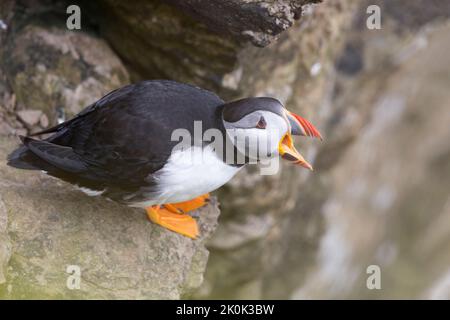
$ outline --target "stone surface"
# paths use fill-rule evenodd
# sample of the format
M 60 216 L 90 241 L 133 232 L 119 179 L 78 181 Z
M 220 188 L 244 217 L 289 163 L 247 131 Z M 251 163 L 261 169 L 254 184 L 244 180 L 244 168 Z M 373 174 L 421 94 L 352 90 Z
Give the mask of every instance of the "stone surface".
M 26 110 L 22 110 L 17 112 L 17 114 L 20 120 L 22 120 L 25 124 L 29 126 L 33 126 L 39 123 L 42 116 L 44 115 L 41 110 L 32 110 L 28 109 Z
M 382 31 L 373 32 L 363 28 L 365 21 L 362 11 L 351 32 L 341 57 L 337 62 L 339 74 L 332 95 L 335 115 L 329 123 L 327 132 L 335 133 L 316 157 L 321 163 L 331 168 L 309 183 L 325 186 L 327 196 L 313 208 L 325 218 L 325 226 L 316 255 L 317 263 L 304 274 L 302 283 L 293 293 L 292 298 L 393 298 L 397 299 L 438 298 L 449 298 L 450 287 L 446 280 L 450 260 L 448 243 L 449 199 L 450 150 L 448 143 L 450 136 L 448 105 L 450 101 L 449 86 L 450 61 L 447 53 L 450 48 L 450 42 L 448 37 L 450 12 L 445 10 L 446 3 L 440 2 L 417 1 L 410 7 L 401 6 L 401 2 L 376 1 L 384 10 L 384 26 Z M 368 275 L 366 271 L 371 264 L 381 267 L 381 290 L 368 290 L 366 286 Z M 356 72 L 351 60 L 344 61 L 349 49 L 362 62 Z M 339 145 L 344 146 L 340 152 L 332 156 L 330 152 Z M 443 20 L 443 12 L 448 14 Z
M 419 1 L 407 6 L 403 1 L 368 1 L 360 3 L 340 1 L 333 6 L 318 6 L 299 23 L 300 36 L 293 28 L 281 36 L 278 43 L 259 52 L 260 60 L 253 59 L 256 70 L 252 73 L 246 65 L 239 84 L 252 94 L 273 94 L 277 97 L 284 97 L 287 107 L 310 119 L 318 126 L 325 138 L 323 143 L 312 143 L 299 139 L 300 149 L 316 169 L 313 173 L 294 171 L 285 166 L 278 182 L 276 177 L 259 178 L 246 171 L 221 191 L 222 213 L 219 229 L 210 241 L 211 256 L 204 284 L 197 297 L 232 298 L 299 298 L 448 297 L 448 282 L 442 280 L 448 278 L 447 229 L 442 227 L 436 240 L 426 248 L 431 254 L 424 256 L 417 245 L 432 235 L 439 221 L 448 221 L 449 213 L 446 204 L 449 186 L 433 174 L 438 171 L 443 178 L 447 176 L 446 160 L 436 161 L 433 170 L 423 156 L 426 152 L 430 158 L 446 159 L 447 149 L 442 143 L 448 140 L 447 115 L 443 109 L 447 104 L 448 70 L 447 51 L 448 39 L 442 26 L 448 18 L 447 3 Z M 366 267 L 372 264 L 381 265 L 383 290 L 366 290 Z M 366 29 L 366 9 L 369 4 L 377 4 L 382 8 L 383 30 Z M 386 170 L 405 179 L 393 181 L 387 175 L 377 176 Z M 370 142 L 363 137 L 366 130 L 375 135 Z M 434 124 L 438 133 L 425 133 Z M 397 168 L 397 175 L 390 168 L 391 161 Z M 414 180 L 417 190 L 410 190 L 409 186 Z M 289 53 L 298 58 L 297 62 L 287 57 Z M 347 22 L 352 22 L 351 27 L 343 30 Z M 390 134 L 383 132 L 389 128 L 394 131 Z M 273 77 L 263 76 L 272 72 Z
M 231 34 L 235 39 L 250 40 L 254 45 L 262 47 L 266 46 L 274 40 L 278 34 L 292 26 L 296 20 L 300 19 L 302 12 L 302 7 L 307 4 L 320 2 L 320 0 L 271 0 L 267 1 L 255 0 L 168 0 L 172 3 L 196 19 L 204 23 L 213 30 L 218 32 Z
M 102 35 L 108 40 L 129 68 L 133 79 L 168 78 L 183 82 L 188 82 L 216 92 L 225 98 L 234 98 L 248 90 L 240 90 L 239 80 L 243 64 L 241 60 L 254 55 L 258 49 L 242 40 L 248 39 L 259 45 L 267 45 L 282 31 L 293 25 L 294 18 L 307 3 L 318 2 L 313 0 L 292 1 L 288 0 L 266 1 L 244 1 L 238 0 L 216 1 L 169 1 L 173 6 L 168 5 L 165 1 L 152 1 L 140 0 L 130 3 L 112 0 L 103 0 L 94 4 L 86 1 L 83 5 L 87 14 L 98 26 Z
M 191 292 L 201 284 L 208 256 L 204 243 L 216 226 L 219 213 L 216 201 L 194 213 L 198 217 L 201 233 L 200 238 L 195 241 L 157 226 L 148 221 L 144 210 L 131 209 L 101 198 L 91 198 L 76 190 L 72 186 L 38 172 L 23 171 L 5 166 L 5 157 L 17 144 L 17 139 L 0 138 L 0 257 L 0 297 L 8 298 L 107 299 L 177 299 Z M 70 264 L 81 268 L 81 286 L 79 290 L 69 290 L 66 285 L 69 274 L 65 272 Z
M 231 298 L 237 297 L 241 298 L 286 297 L 288 291 L 294 289 L 299 276 L 314 263 L 314 255 L 318 247 L 323 226 L 323 217 L 312 210 L 313 205 L 327 195 L 322 187 L 315 190 L 310 178 L 321 174 L 321 167 L 312 172 L 282 162 L 281 170 L 277 175 L 261 176 L 257 167 L 249 167 L 218 191 L 222 211 L 220 225 L 210 242 L 211 256 L 203 288 L 198 293 L 198 297 Z M 281 100 L 287 108 L 311 120 L 325 135 L 325 142 L 328 138 L 324 126 L 331 111 L 321 113 L 319 109 L 326 100 L 334 72 L 333 61 L 342 46 L 344 31 L 352 17 L 355 8 L 353 3 L 337 3 L 327 6 L 319 5 L 305 13 L 300 23 L 281 35 L 279 41 L 261 51 L 257 48 L 242 53 L 240 61 L 242 74 L 239 85 L 243 96 L 271 96 Z M 317 140 L 298 138 L 296 144 L 301 153 L 316 167 L 317 150 L 325 144 Z M 290 222 L 294 230 L 285 232 Z M 280 272 L 283 263 L 286 268 Z M 296 274 L 295 279 L 290 278 L 292 274 Z
M 39 125 L 43 128 L 47 128 L 49 126 L 49 122 L 48 117 L 44 114 L 42 114 L 39 120 Z
M 34 109 L 43 111 L 50 120 L 51 124 L 55 124 L 57 118 L 64 114 L 67 118 L 79 112 L 85 107 L 110 91 L 129 82 L 128 73 L 120 61 L 105 41 L 86 32 L 67 32 L 64 18 L 52 12 L 53 8 L 46 9 L 45 2 L 36 4 L 36 12 L 28 6 L 24 14 L 17 13 L 10 25 L 10 36 L 3 41 L 4 45 L 2 49 L 2 65 L 7 79 L 16 98 L 17 109 Z M 14 4 L 19 8 L 24 5 L 20 0 Z M 18 8 L 11 12 L 22 12 Z
M 226 36 L 222 37 L 211 31 L 203 24 L 184 14 L 179 10 L 161 1 L 155 1 L 137 0 L 132 3 L 128 2 L 109 0 L 102 0 L 97 2 L 87 1 L 82 5 L 86 18 L 94 20 L 98 27 L 102 36 L 106 39 L 123 60 L 131 74 L 133 81 L 144 79 L 171 79 L 183 82 L 193 83 L 207 89 L 211 89 L 217 92 L 221 87 L 222 75 L 232 71 L 236 60 L 236 51 L 240 46 L 236 40 Z

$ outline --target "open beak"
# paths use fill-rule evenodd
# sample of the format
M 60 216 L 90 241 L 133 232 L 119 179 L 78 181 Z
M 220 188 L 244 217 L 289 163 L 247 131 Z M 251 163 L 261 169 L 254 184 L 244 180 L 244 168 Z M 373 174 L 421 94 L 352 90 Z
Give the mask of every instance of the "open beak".
M 312 166 L 306 161 L 303 157 L 295 148 L 293 144 L 293 140 L 291 135 L 288 131 L 284 136 L 280 142 L 279 145 L 278 150 L 279 148 L 279 153 L 283 159 L 287 160 L 294 163 L 304 167 L 310 170 L 313 170 Z
M 285 134 L 279 143 L 279 153 L 283 159 L 287 160 L 304 167 L 310 170 L 313 170 L 313 168 L 294 147 L 293 142 L 292 135 L 298 135 L 314 137 L 318 138 L 322 141 L 322 137 L 318 130 L 307 120 L 291 112 L 285 111 L 290 124 L 291 130 Z

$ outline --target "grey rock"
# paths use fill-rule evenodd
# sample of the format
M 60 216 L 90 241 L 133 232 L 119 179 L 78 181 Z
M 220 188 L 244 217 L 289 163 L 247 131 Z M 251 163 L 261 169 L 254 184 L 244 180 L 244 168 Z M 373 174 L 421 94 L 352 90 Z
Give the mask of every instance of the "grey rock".
M 221 201 L 221 223 L 209 243 L 211 254 L 204 285 L 197 293 L 199 298 L 241 298 L 245 299 L 274 298 L 287 298 L 289 290 L 295 290 L 305 270 L 314 266 L 314 258 L 323 229 L 323 218 L 314 206 L 327 196 L 326 188 L 319 182 L 312 181 L 329 169 L 321 163 L 327 155 L 317 153 L 320 148 L 325 147 L 329 138 L 325 129 L 331 110 L 320 112 L 320 108 L 329 95 L 330 81 L 334 73 L 333 62 L 343 41 L 342 34 L 348 26 L 355 9 L 354 3 L 348 2 L 318 4 L 304 16 L 298 26 L 294 26 L 281 35 L 279 40 L 267 48 L 250 50 L 241 52 L 240 66 L 243 70 L 239 85 L 244 96 L 272 96 L 282 101 L 288 109 L 302 115 L 316 125 L 325 137 L 325 142 L 302 138 L 296 139 L 297 148 L 315 167 L 314 173 L 282 162 L 280 172 L 270 176 L 261 176 L 257 167 L 249 167 L 240 172 L 231 182 L 217 192 Z M 311 71 L 314 65 L 320 65 L 321 71 L 318 75 Z
M 42 128 L 47 128 L 49 124 L 49 122 L 48 117 L 44 114 L 42 114 L 39 120 L 39 123 Z
M 356 116 L 361 121 L 353 121 L 353 130 L 347 130 L 345 135 L 355 135 L 354 142 L 348 146 L 329 173 L 329 194 L 320 209 L 326 220 L 326 227 L 317 255 L 321 258 L 294 293 L 293 298 L 383 298 L 388 299 L 447 298 L 450 287 L 447 281 L 449 260 L 449 233 L 450 148 L 447 142 L 450 138 L 448 104 L 450 100 L 449 85 L 450 59 L 446 53 L 450 48 L 448 37 L 450 25 L 448 21 L 424 29 L 413 35 L 406 33 L 413 30 L 405 28 L 401 34 L 396 34 L 387 29 L 377 34 L 370 35 L 354 30 L 359 35 L 351 41 L 363 38 L 366 66 L 358 77 L 343 80 L 337 108 L 348 108 L 346 115 L 334 129 L 342 128 L 351 116 L 352 110 L 346 106 L 351 102 L 360 109 Z M 366 271 L 373 264 L 381 269 L 381 290 L 367 290 L 366 283 L 369 276 Z M 422 14 L 422 7 L 411 7 L 409 17 Z M 410 27 L 409 23 L 393 24 L 397 28 Z M 356 85 L 358 92 L 353 91 Z
M 16 96 L 17 104 L 22 110 L 28 108 L 43 111 L 53 125 L 55 124 L 58 112 L 63 109 L 69 118 L 110 91 L 129 82 L 128 73 L 120 61 L 104 40 L 83 32 L 68 32 L 63 28 L 64 24 L 59 28 L 55 26 L 48 26 L 44 22 L 40 24 L 27 23 L 23 28 L 14 31 L 14 36 L 7 37 L 2 52 L 5 63 L 3 67 L 12 89 Z M 40 121 L 33 116 L 33 126 Z
M 318 126 L 325 138 L 324 142 L 316 143 L 298 138 L 299 149 L 315 167 L 311 174 L 283 166 L 281 176 L 258 178 L 256 170 L 243 172 L 219 192 L 222 205 L 221 225 L 211 240 L 211 255 L 205 282 L 196 297 L 219 298 L 392 298 L 445 297 L 449 287 L 445 280 L 448 275 L 448 210 L 448 142 L 448 113 L 443 110 L 448 104 L 448 57 L 448 29 L 449 13 L 446 2 L 417 0 L 410 6 L 404 1 L 341 1 L 319 5 L 301 19 L 298 31 L 295 26 L 283 33 L 277 43 L 265 49 L 252 59 L 252 64 L 244 64 L 239 86 L 249 95 L 272 94 L 286 103 L 287 108 L 304 116 Z M 376 3 L 382 8 L 383 30 L 366 29 L 367 7 Z M 374 263 L 382 268 L 382 290 L 368 290 L 366 268 Z M 311 71 L 319 62 L 322 71 L 315 77 Z M 256 229 L 246 228 L 250 220 Z M 231 243 L 222 244 L 223 239 L 230 239 Z
M 145 222 L 142 213 L 66 190 L 66 185 L 31 173 L 15 173 L 8 168 L 1 172 L 8 187 L 1 187 L 2 201 L 7 216 L 7 231 L 0 232 L 0 295 L 7 297 L 38 297 L 48 284 L 44 297 L 112 297 L 277 298 L 387 298 L 448 297 L 449 233 L 448 188 L 448 89 L 448 2 L 436 0 L 393 1 L 371 0 L 359 1 L 343 0 L 325 2 L 316 6 L 303 6 L 306 1 L 201 1 L 171 1 L 173 6 L 157 1 L 124 2 L 103 0 L 82 8 L 84 18 L 94 20 L 103 36 L 125 63 L 133 79 L 166 78 L 192 83 L 215 91 L 228 100 L 246 96 L 275 96 L 291 110 L 311 120 L 326 138 L 323 144 L 299 138 L 299 149 L 315 167 L 314 174 L 289 166 L 283 166 L 279 175 L 262 178 L 255 166 L 245 169 L 219 192 L 222 213 L 220 226 L 209 242 L 210 255 L 203 285 L 195 291 L 203 277 L 208 254 L 201 244 L 198 250 L 181 243 L 182 252 L 170 249 L 168 258 L 162 249 L 180 244 L 171 238 L 151 251 L 135 233 L 152 239 L 160 228 L 134 221 Z M 68 291 L 65 286 L 67 262 L 84 264 L 82 291 Z M 382 290 L 366 290 L 366 267 L 373 264 L 382 267 Z M 382 10 L 382 30 L 366 29 L 367 7 L 376 3 Z M 48 215 L 38 214 L 36 222 L 17 213 L 25 206 L 39 208 L 41 201 Z M 44 256 L 53 252 L 55 265 L 39 269 Z M 302 17 L 298 23 L 291 25 L 295 5 L 301 5 Z M 91 233 L 95 235 L 100 254 L 85 244 Z M 106 253 L 109 242 L 118 248 L 111 259 Z M 157 275 L 145 269 L 148 265 L 161 267 L 162 273 Z M 9 69 L 15 88 L 25 88 Z M 131 226 L 132 236 L 118 227 L 124 223 Z M 272 44 L 263 49 L 246 44 L 247 39 L 258 45 Z M 22 108 L 26 101 L 20 93 L 17 101 Z M 125 269 L 132 271 L 133 276 L 120 277 Z M 127 246 L 128 241 L 139 244 L 139 250 Z M 70 222 L 57 228 L 58 220 Z M 154 260 L 145 264 L 143 254 Z M 149 236 L 143 224 L 154 230 Z M 108 234 L 98 232 L 105 224 Z M 82 248 L 73 253 L 74 242 Z M 30 31 L 20 29 L 19 36 Z M 53 96 L 49 101 L 61 101 Z
M 208 256 L 204 243 L 216 227 L 219 211 L 215 200 L 197 212 L 201 235 L 199 239 L 193 240 L 166 230 L 149 222 L 143 210 L 131 209 L 101 198 L 91 198 L 76 190 L 72 186 L 38 172 L 23 171 L 7 167 L 4 160 L 7 154 L 17 143 L 16 139 L 0 138 L 0 202 L 0 297 L 28 299 L 34 298 L 45 299 L 49 298 L 64 299 L 74 298 L 81 299 L 178 299 L 196 289 L 202 282 Z M 81 286 L 79 290 L 70 290 L 66 285 L 69 275 L 66 271 L 71 264 L 81 268 Z
M 8 135 L 13 133 L 14 132 L 14 128 L 13 128 L 7 123 L 2 119 L 0 119 L 0 135 Z
M 258 49 L 246 43 L 250 39 L 255 45 L 264 46 L 276 39 L 280 33 L 293 25 L 294 19 L 306 4 L 318 1 L 300 0 L 255 1 L 243 0 L 209 1 L 151 1 L 139 0 L 132 3 L 109 0 L 102 0 L 94 5 L 86 5 L 84 12 L 98 23 L 102 34 L 128 65 L 133 79 L 168 78 L 183 82 L 193 83 L 204 88 L 210 89 L 220 94 L 225 98 L 233 98 L 247 91 L 234 81 L 230 87 L 222 84 L 230 82 L 228 74 L 239 74 L 238 70 L 245 63 L 240 60 L 257 55 Z
M 204 23 L 213 30 L 218 32 L 231 34 L 235 39 L 250 40 L 254 45 L 262 47 L 266 46 L 274 40 L 278 34 L 292 26 L 295 20 L 300 19 L 302 12 L 302 7 L 307 4 L 319 2 L 321 0 L 290 0 L 272 1 L 250 0 L 186 0 L 170 0 L 168 1 L 192 16 L 196 19 Z

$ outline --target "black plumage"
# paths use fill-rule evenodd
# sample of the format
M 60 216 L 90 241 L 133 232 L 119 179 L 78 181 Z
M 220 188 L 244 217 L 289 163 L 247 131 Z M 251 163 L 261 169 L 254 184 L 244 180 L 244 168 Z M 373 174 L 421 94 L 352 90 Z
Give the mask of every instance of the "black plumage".
M 276 99 L 269 97 L 254 97 L 250 98 L 246 98 L 227 103 L 225 108 L 223 110 L 223 119 L 228 122 L 235 122 L 243 118 L 247 115 L 253 112 L 258 111 L 269 111 L 282 117 L 283 117 L 284 113 L 284 108 L 282 104 Z
M 139 190 L 144 187 L 148 193 L 154 184 L 150 175 L 163 167 L 177 141 L 171 141 L 171 134 L 175 128 L 186 128 L 193 136 L 194 120 L 202 121 L 203 131 L 212 128 L 223 128 L 219 107 L 225 103 L 214 93 L 193 86 L 165 80 L 152 80 L 126 86 L 111 92 L 85 109 L 72 119 L 54 127 L 33 135 L 52 133 L 50 137 L 40 141 L 30 137 L 22 137 L 23 145 L 8 156 L 8 165 L 18 168 L 47 171 L 48 174 L 77 185 L 95 190 L 105 190 L 104 196 L 120 202 L 139 201 Z

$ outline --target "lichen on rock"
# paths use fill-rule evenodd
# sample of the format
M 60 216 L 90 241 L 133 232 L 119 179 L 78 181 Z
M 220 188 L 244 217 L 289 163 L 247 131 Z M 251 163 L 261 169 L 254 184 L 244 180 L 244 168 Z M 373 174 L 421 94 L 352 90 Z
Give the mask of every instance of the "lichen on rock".
M 65 183 L 35 171 L 21 171 L 6 166 L 5 157 L 17 144 L 18 139 L 0 138 L 0 145 L 0 273 L 0 298 L 45 299 L 51 298 L 64 299 L 178 299 L 199 287 L 203 280 L 208 254 L 204 243 L 216 227 L 219 212 L 215 198 L 207 205 L 192 214 L 198 217 L 201 236 L 195 241 L 157 226 L 148 221 L 144 210 L 132 209 L 101 198 L 91 198 Z M 81 289 L 71 289 L 66 285 L 70 274 L 66 273 L 67 267 L 73 265 L 81 269 Z

